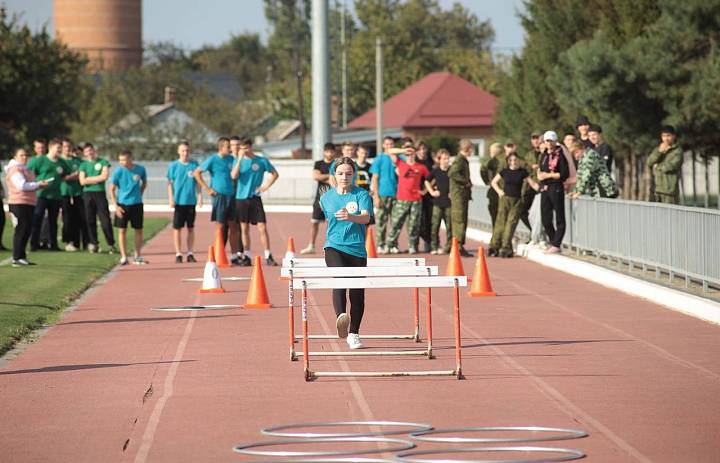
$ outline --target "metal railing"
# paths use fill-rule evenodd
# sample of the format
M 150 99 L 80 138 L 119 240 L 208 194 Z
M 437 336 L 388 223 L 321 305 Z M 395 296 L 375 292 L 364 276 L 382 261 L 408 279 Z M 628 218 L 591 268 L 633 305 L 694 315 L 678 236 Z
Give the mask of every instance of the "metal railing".
M 575 200 L 566 199 L 567 229 L 563 246 L 579 253 L 590 253 L 599 258 L 612 259 L 617 266 L 627 265 L 630 271 L 636 268 L 646 271 L 655 271 L 656 278 L 668 278 L 671 283 L 676 277 L 684 278 L 687 288 L 693 280 L 702 284 L 703 291 L 707 291 L 709 286 L 720 287 L 720 211 L 656 203 L 598 198 L 581 197 Z M 470 223 L 489 230 L 491 221 L 487 209 L 486 186 L 476 186 L 473 190 L 473 200 L 470 204 L 469 213 Z M 521 223 L 518 227 L 518 235 L 527 236 L 527 228 Z

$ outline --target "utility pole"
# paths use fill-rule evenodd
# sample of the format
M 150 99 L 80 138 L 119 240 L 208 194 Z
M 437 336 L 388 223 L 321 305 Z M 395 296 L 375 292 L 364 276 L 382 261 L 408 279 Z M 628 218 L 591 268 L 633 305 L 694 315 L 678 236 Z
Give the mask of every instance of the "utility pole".
M 376 41 L 376 120 L 376 152 L 380 153 L 382 149 L 383 133 L 383 49 L 383 43 L 381 38 L 377 36 Z
M 312 0 L 312 123 L 313 145 L 313 160 L 323 160 L 323 144 L 331 141 L 330 116 L 329 81 L 328 36 L 328 0 Z
M 347 69 L 346 33 L 346 0 L 343 0 L 342 6 L 341 23 L 341 31 L 342 75 L 342 128 L 347 129 L 347 86 L 348 82 Z

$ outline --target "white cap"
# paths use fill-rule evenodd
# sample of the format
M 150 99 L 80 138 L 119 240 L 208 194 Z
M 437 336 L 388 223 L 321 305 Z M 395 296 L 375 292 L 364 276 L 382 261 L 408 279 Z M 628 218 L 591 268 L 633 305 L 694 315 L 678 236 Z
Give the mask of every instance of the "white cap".
M 544 142 L 546 140 L 557 141 L 558 139 L 558 137 L 555 131 L 546 131 L 543 136 L 543 137 Z

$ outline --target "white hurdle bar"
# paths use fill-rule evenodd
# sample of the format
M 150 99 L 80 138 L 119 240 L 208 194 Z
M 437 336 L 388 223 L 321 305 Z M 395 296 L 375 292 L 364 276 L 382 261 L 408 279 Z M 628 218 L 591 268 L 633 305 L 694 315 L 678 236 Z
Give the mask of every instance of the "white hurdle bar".
M 330 278 L 298 278 L 302 293 L 302 318 L 304 375 L 306 382 L 321 377 L 383 377 L 406 376 L 455 376 L 462 379 L 459 292 L 459 288 L 467 286 L 467 278 L 463 276 L 441 276 L 395 277 L 372 277 Z M 375 288 L 408 288 L 406 287 L 419 288 L 423 287 L 428 288 L 449 287 L 453 288 L 456 366 L 454 370 L 415 371 L 357 372 L 334 371 L 328 372 L 313 372 L 310 368 L 309 362 L 308 309 L 308 289 L 341 289 L 360 288 L 364 289 Z M 344 354 L 351 355 L 352 351 Z
M 290 341 L 290 361 L 296 361 L 298 356 L 293 345 L 303 337 L 294 335 L 294 303 L 293 284 L 290 271 L 296 271 L 300 269 L 317 268 L 326 270 L 327 266 L 324 258 L 286 258 L 282 260 L 281 277 L 288 277 L 288 310 Z M 385 267 L 411 267 L 425 266 L 425 258 L 367 258 L 367 266 L 372 268 Z M 414 305 L 414 333 L 409 335 L 403 334 L 389 334 L 363 335 L 367 339 L 410 339 L 420 343 L 419 323 L 419 291 L 416 287 L 413 291 Z M 319 335 L 310 335 L 310 339 L 336 339 L 338 336 L 317 334 Z M 427 311 L 429 316 L 431 310 L 430 303 L 431 291 L 428 287 L 427 294 Z M 432 352 L 427 357 L 432 358 Z M 321 276 L 327 276 L 326 272 Z
M 361 277 L 380 277 L 437 276 L 438 272 L 437 266 L 414 266 L 410 267 L 359 267 L 305 268 L 281 268 L 281 276 L 290 280 L 296 280 L 300 278 L 317 278 L 330 276 L 334 278 Z M 367 356 L 425 356 L 429 359 L 433 359 L 432 344 L 431 288 L 427 288 L 427 324 L 428 328 L 427 349 L 423 350 L 352 352 L 338 352 L 330 351 L 308 352 L 309 356 L 346 356 L 350 355 Z M 416 316 L 416 335 L 371 335 L 365 337 L 369 339 L 414 339 L 419 338 L 419 313 Z M 289 313 L 289 322 L 292 326 L 290 343 L 291 361 L 306 354 L 296 352 L 294 348 L 294 340 L 303 338 L 299 336 L 294 336 L 294 316 Z M 337 339 L 336 335 L 310 335 L 310 339 Z M 419 299 L 415 297 L 415 310 L 419 312 Z M 419 293 L 415 287 L 414 294 Z

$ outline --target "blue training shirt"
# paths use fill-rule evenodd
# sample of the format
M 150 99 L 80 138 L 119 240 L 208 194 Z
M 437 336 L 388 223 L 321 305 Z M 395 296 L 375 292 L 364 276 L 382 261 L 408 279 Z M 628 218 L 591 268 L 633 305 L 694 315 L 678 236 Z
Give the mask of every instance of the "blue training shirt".
M 258 195 L 255 190 L 262 185 L 265 172 L 271 173 L 275 172 L 275 168 L 267 158 L 255 155 L 251 158 L 244 156 L 240 162 L 236 199 L 240 200 L 249 199 Z
M 338 194 L 335 188 L 330 189 L 319 198 L 322 209 L 328 221 L 325 248 L 331 247 L 337 250 L 357 257 L 366 258 L 367 256 L 365 247 L 366 225 L 359 224 L 349 221 L 340 221 L 335 218 L 335 213 L 345 207 L 349 213 L 355 215 L 360 215 L 362 210 L 366 210 L 371 216 L 373 212 L 373 204 L 369 193 L 362 188 L 354 186 L 351 191 L 343 195 Z
M 378 194 L 382 197 L 395 197 L 397 193 L 398 178 L 395 170 L 396 166 L 393 164 L 392 159 L 389 154 L 381 153 L 376 157 L 371 166 L 369 172 L 374 175 L 379 175 L 378 186 Z M 399 159 L 405 159 L 401 155 Z
M 194 176 L 194 172 L 199 166 L 196 160 L 190 160 L 185 164 L 177 160 L 170 163 L 167 173 L 167 179 L 172 182 L 173 192 L 173 199 L 176 205 L 197 205 L 197 183 Z
M 126 168 L 121 165 L 113 171 L 110 179 L 111 183 L 117 186 L 117 199 L 119 204 L 126 205 L 131 205 L 142 204 L 142 185 L 147 183 L 147 176 L 145 168 L 135 163 L 131 169 Z
M 202 172 L 210 172 L 211 178 L 210 188 L 214 190 L 219 194 L 233 196 L 234 192 L 234 188 L 231 174 L 231 170 L 236 159 L 230 154 L 223 157 L 216 153 L 206 159 L 200 166 Z

